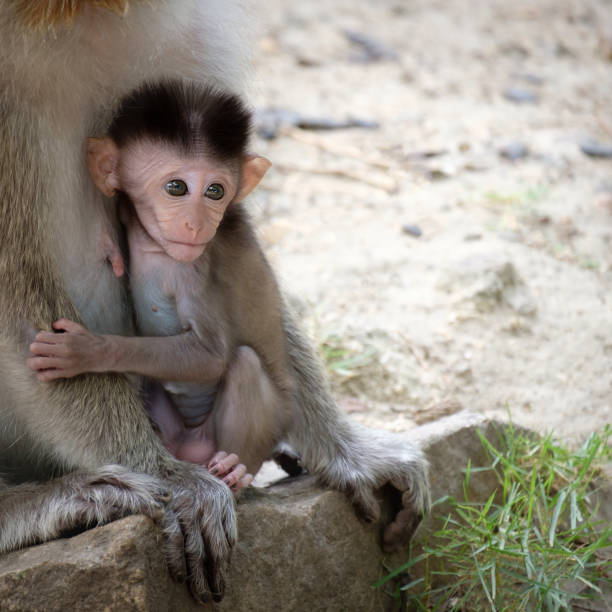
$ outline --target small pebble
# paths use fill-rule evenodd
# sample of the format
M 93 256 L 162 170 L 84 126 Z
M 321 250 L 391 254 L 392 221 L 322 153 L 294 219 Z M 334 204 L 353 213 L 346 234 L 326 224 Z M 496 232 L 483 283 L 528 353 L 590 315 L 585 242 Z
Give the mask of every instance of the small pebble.
M 527 157 L 529 153 L 528 147 L 524 144 L 520 142 L 516 141 L 507 144 L 500 149 L 499 152 L 501 156 L 509 160 L 515 161 Z
M 317 67 L 322 65 L 322 61 L 319 57 L 312 55 L 308 55 L 304 53 L 300 53 L 299 55 L 296 55 L 296 61 L 299 66 L 306 67 Z
M 535 103 L 538 101 L 538 97 L 536 93 L 531 90 L 520 88 L 514 87 L 510 87 L 505 90 L 503 94 L 506 99 L 513 102 L 518 103 Z
M 530 55 L 530 51 L 523 45 L 519 43 L 515 42 L 509 42 L 509 43 L 501 45 L 499 49 L 502 54 L 516 57 L 521 58 L 525 58 Z
M 602 144 L 595 141 L 587 141 L 580 144 L 581 151 L 585 154 L 592 157 L 608 159 L 612 159 L 612 144 Z
M 479 232 L 472 232 L 467 234 L 463 237 L 464 241 L 476 241 L 482 239 L 482 234 Z
M 563 42 L 558 42 L 555 48 L 555 54 L 559 57 L 574 57 L 575 55 L 574 51 L 566 44 Z
M 315 130 L 329 130 L 354 128 L 377 129 L 379 126 L 378 122 L 367 119 L 355 118 L 351 117 L 344 119 L 337 119 L 325 117 L 305 116 L 293 111 L 285 109 L 273 107 L 269 107 L 257 111 L 255 115 L 255 124 L 258 135 L 262 138 L 268 140 L 273 140 L 278 136 L 279 130 L 282 126 L 296 126 L 302 129 Z
M 599 184 L 597 190 L 599 192 L 612 192 L 612 180 L 604 179 Z
M 513 76 L 524 81 L 532 85 L 538 86 L 544 84 L 544 79 L 536 74 L 525 72 L 527 73 L 518 73 Z
M 463 378 L 471 379 L 473 375 L 469 364 L 465 363 L 464 364 L 460 364 L 455 368 L 455 372 L 456 376 Z
M 405 234 L 410 235 L 416 238 L 418 238 L 422 236 L 422 232 L 421 228 L 416 225 L 408 224 L 404 224 L 402 227 L 402 232 Z
M 427 169 L 426 174 L 429 179 L 433 181 L 439 181 L 447 179 L 453 175 L 444 169 L 438 168 Z
M 394 61 L 398 59 L 398 55 L 396 51 L 375 38 L 357 31 L 348 30 L 344 30 L 344 34 L 349 41 L 360 47 L 361 52 L 352 57 L 353 61 L 366 63 L 369 62 L 375 62 L 389 60 Z
M 272 107 L 261 109 L 255 113 L 255 125 L 258 135 L 265 140 L 270 140 L 275 139 L 278 135 L 279 130 L 282 125 L 295 125 L 299 119 L 299 115 L 295 112 L 280 108 Z
M 517 232 L 509 230 L 499 232 L 498 236 L 505 241 L 512 242 L 521 242 L 522 238 L 521 234 Z
M 340 120 L 323 117 L 310 117 L 304 116 L 299 118 L 296 125 L 302 129 L 319 130 L 329 130 L 355 128 L 376 129 L 379 127 L 379 123 L 373 120 L 349 117 L 349 118 Z

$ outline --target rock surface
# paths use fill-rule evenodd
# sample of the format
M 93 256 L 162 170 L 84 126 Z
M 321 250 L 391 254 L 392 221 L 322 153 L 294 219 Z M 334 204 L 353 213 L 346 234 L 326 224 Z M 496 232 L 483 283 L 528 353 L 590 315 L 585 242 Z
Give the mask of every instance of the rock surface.
M 357 519 L 350 504 L 342 494 L 317 487 L 308 476 L 267 487 L 247 489 L 238 506 L 240 540 L 234 552 L 226 596 L 223 602 L 209 610 L 289 611 L 296 610 L 350 610 L 371 612 L 392 609 L 395 601 L 385 592 L 371 587 L 376 581 L 405 558 L 405 552 L 391 557 L 382 553 L 379 544 L 381 525 L 364 525 Z M 168 575 L 159 549 L 157 527 L 146 517 L 134 516 L 75 536 L 11 553 L 0 558 L 0 609 L 10 611 L 133 611 L 185 611 L 202 609 L 193 602 L 184 586 L 173 583 Z M 412 437 L 426 452 L 431 463 L 432 497 L 460 493 L 463 469 L 470 457 L 474 467 L 483 464 L 485 458 L 476 434 L 477 426 L 489 437 L 493 437 L 496 425 L 476 415 L 461 413 L 414 430 Z M 473 478 L 474 497 L 486 498 L 491 490 L 491 483 Z
M 37 611 L 176 612 L 203 610 L 211 612 L 236 611 L 339 611 L 372 612 L 398 609 L 392 596 L 393 584 L 377 590 L 373 584 L 407 559 L 407 552 L 385 555 L 379 545 L 382 525 L 367 525 L 359 521 L 345 495 L 318 487 L 310 477 L 300 477 L 261 488 L 252 487 L 246 490 L 238 505 L 240 539 L 235 549 L 225 599 L 219 604 L 202 608 L 192 600 L 185 586 L 174 583 L 168 575 L 158 542 L 159 534 L 151 519 L 141 516 L 134 516 L 74 536 L 8 554 L 0 559 L 0 610 L 31 612 Z M 490 471 L 479 472 L 475 469 L 490 463 L 478 438 L 477 428 L 496 445 L 501 424 L 487 420 L 479 415 L 463 412 L 413 430 L 411 438 L 424 449 L 430 462 L 430 474 L 433 500 L 449 494 L 461 498 L 465 467 L 471 459 L 470 499 L 485 501 L 498 483 Z M 612 491 L 607 487 L 601 502 L 607 519 Z M 429 526 L 426 520 L 415 537 Z

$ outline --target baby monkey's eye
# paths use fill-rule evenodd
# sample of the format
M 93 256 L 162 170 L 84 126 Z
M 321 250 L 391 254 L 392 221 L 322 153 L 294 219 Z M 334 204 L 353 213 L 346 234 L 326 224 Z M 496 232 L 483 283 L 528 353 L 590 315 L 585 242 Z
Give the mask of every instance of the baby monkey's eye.
M 175 179 L 170 181 L 165 185 L 165 189 L 170 195 L 175 196 L 181 196 L 188 192 L 188 188 L 185 182 L 179 179 Z
M 205 196 L 214 200 L 219 200 L 223 198 L 224 194 L 224 189 L 222 185 L 216 183 L 211 185 L 206 189 Z

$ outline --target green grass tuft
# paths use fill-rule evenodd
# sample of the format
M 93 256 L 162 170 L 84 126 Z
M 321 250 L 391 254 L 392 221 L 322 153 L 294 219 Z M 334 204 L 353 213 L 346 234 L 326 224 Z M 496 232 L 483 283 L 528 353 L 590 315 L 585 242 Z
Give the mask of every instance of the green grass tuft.
M 427 534 L 419 554 L 379 582 L 379 586 L 400 575 L 412 575 L 410 581 L 399 588 L 397 595 L 405 610 L 471 611 L 498 611 L 591 609 L 592 599 L 601 599 L 601 587 L 612 590 L 612 527 L 609 522 L 597 520 L 597 484 L 602 482 L 601 465 L 611 459 L 612 451 L 608 445 L 612 432 L 607 426 L 601 435 L 593 434 L 578 451 L 572 452 L 556 443 L 551 436 L 539 438 L 524 433 L 510 425 L 504 432 L 498 449 L 480 433 L 480 438 L 491 459 L 490 467 L 477 469 L 469 464 L 465 471 L 464 500 L 444 497 L 434 504 L 434 530 Z M 472 502 L 468 496 L 468 485 L 475 472 L 493 470 L 499 485 L 485 502 Z
M 328 370 L 342 377 L 349 378 L 356 376 L 362 368 L 366 367 L 375 362 L 377 354 L 373 348 L 357 349 L 348 347 L 342 338 L 335 335 L 326 338 L 321 344 L 320 349 L 325 364 Z

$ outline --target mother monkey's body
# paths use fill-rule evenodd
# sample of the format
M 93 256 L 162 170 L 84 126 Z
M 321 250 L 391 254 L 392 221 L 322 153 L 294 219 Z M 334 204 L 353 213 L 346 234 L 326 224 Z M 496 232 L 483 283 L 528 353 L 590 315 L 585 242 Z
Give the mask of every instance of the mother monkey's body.
M 0 7 L 0 36 L 3 42 L 0 58 L 0 345 L 0 470 L 7 480 L 0 487 L 0 551 L 6 551 L 135 512 L 144 512 L 160 521 L 169 568 L 175 578 L 187 577 L 193 594 L 200 599 L 223 594 L 223 573 L 236 536 L 233 500 L 228 488 L 200 467 L 176 460 L 163 447 L 150 425 L 136 389 L 122 375 L 88 375 L 41 385 L 25 364 L 32 331 L 63 317 L 79 320 L 98 333 L 129 334 L 130 318 L 121 286 L 106 260 L 105 247 L 99 238 L 112 223 L 101 197 L 86 176 L 84 144 L 89 133 L 104 133 L 116 100 L 141 82 L 179 75 L 238 92 L 243 82 L 247 55 L 242 27 L 246 19 L 239 8 L 226 0 L 181 0 L 133 3 L 125 18 L 78 0 L 69 4 L 49 0 L 37 2 L 4 2 Z M 409 537 L 415 514 L 425 508 L 427 497 L 426 468 L 421 454 L 404 439 L 359 428 L 339 415 L 310 350 L 287 314 L 283 313 L 290 363 L 295 377 L 297 405 L 286 441 L 299 453 L 303 465 L 327 484 L 348 491 L 363 514 L 373 519 L 379 509 L 372 490 L 389 481 L 403 493 L 404 508 L 385 532 L 385 543 L 392 547 Z M 66 10 L 80 10 L 70 28 L 61 22 Z M 60 19 L 53 31 L 38 22 L 50 15 Z M 122 8 L 122 0 L 108 0 L 109 6 Z M 38 480 L 44 484 L 20 484 Z

